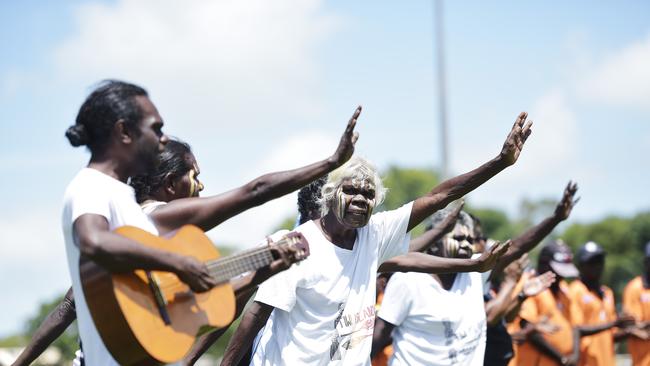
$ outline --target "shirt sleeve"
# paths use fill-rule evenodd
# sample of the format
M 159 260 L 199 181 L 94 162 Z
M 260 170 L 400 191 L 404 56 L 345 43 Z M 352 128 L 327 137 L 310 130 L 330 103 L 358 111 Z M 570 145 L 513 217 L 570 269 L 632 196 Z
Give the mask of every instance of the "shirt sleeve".
M 623 306 L 624 312 L 628 313 L 634 317 L 637 321 L 641 321 L 643 319 L 642 314 L 642 307 L 641 305 L 638 291 L 633 287 L 633 283 L 629 283 L 624 289 L 623 298 Z
M 287 312 L 291 311 L 295 304 L 296 300 L 296 290 L 298 282 L 301 277 L 300 272 L 301 267 L 308 263 L 302 263 L 293 265 L 288 269 L 273 276 L 261 284 L 258 288 L 258 290 L 254 300 Z M 277 241 L 289 231 L 283 230 L 270 236 L 271 241 Z
M 519 314 L 520 318 L 521 318 L 531 323 L 535 323 L 538 322 L 539 316 L 539 312 L 536 301 L 535 297 L 532 297 L 525 300 L 522 304 Z
M 111 213 L 111 203 L 109 195 L 105 194 L 97 194 L 93 188 L 96 186 L 91 186 L 78 190 L 69 201 L 71 216 L 71 222 L 74 223 L 76 219 L 85 214 L 93 214 L 102 216 L 110 221 Z
M 379 264 L 393 257 L 407 253 L 410 240 L 410 235 L 407 231 L 409 221 L 412 209 L 413 202 L 409 202 L 398 209 L 379 213 L 373 216 L 371 225 L 375 228 L 379 242 Z
M 397 326 L 401 325 L 408 315 L 412 304 L 412 293 L 409 288 L 408 283 L 405 279 L 403 274 L 397 273 L 388 281 L 380 309 L 379 308 L 378 317 L 391 324 Z

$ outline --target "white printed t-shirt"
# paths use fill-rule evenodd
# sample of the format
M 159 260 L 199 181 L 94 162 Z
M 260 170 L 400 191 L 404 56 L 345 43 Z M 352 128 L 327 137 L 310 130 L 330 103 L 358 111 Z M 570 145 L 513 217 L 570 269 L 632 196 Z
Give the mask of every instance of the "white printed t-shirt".
M 310 221 L 294 229 L 303 234 L 309 243 L 310 255 L 306 260 L 274 276 L 259 286 L 255 300 L 275 307 L 253 350 L 252 365 L 369 365 L 375 317 L 376 278 L 378 266 L 388 259 L 408 252 L 409 237 L 407 229 L 413 203 L 409 203 L 396 210 L 374 214 L 367 225 L 357 230 L 357 237 L 352 250 L 343 249 L 328 241 L 314 222 Z
M 82 345 L 85 364 L 93 366 L 111 366 L 118 365 L 104 345 L 95 326 L 86 303 L 80 279 L 79 268 L 80 251 L 77 242 L 77 238 L 73 231 L 73 224 L 77 218 L 85 214 L 93 214 L 105 217 L 109 224 L 109 230 L 126 225 L 135 226 L 157 235 L 158 233 L 154 225 L 136 202 L 133 188 L 97 170 L 89 168 L 83 168 L 69 184 L 64 195 L 64 206 L 62 218 L 62 224 L 69 268 L 75 300 L 78 325 Z
M 464 273 L 457 273 L 453 284 L 448 292 L 430 274 L 409 272 L 411 273 L 395 273 L 388 282 L 378 316 L 385 321 L 396 326 L 392 333 L 394 354 L 389 361 L 389 366 L 407 365 L 411 366 L 422 365 L 483 365 L 486 340 L 486 318 L 483 297 L 483 284 L 481 273 L 476 272 Z

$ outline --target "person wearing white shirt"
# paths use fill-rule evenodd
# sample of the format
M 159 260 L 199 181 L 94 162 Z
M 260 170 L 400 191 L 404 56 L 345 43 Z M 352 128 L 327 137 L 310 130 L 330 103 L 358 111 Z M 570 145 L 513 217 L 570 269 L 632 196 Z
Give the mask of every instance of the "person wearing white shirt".
M 237 365 L 254 341 L 259 331 L 264 328 L 253 351 L 252 365 L 298 364 L 303 365 L 328 365 L 332 364 L 369 365 L 374 324 L 375 280 L 378 271 L 390 271 L 402 265 L 401 258 L 407 257 L 413 271 L 440 273 L 485 270 L 494 265 L 495 258 L 489 255 L 480 259 L 459 259 L 435 257 L 420 253 L 409 253 L 409 231 L 431 214 L 476 188 L 516 161 L 530 132 L 531 122 L 526 123 L 527 113 L 521 113 L 515 122 L 499 155 L 477 169 L 444 182 L 425 195 L 395 210 L 372 215 L 373 209 L 380 204 L 385 192 L 383 185 L 375 168 L 365 160 L 353 157 L 347 164 L 329 174 L 327 182 L 322 188 L 321 217 L 296 228 L 313 244 L 312 254 L 306 261 L 271 279 L 261 286 L 253 304 L 245 314 L 226 351 L 221 365 Z M 491 261 L 487 267 L 483 260 Z M 270 317 L 272 321 L 264 327 Z

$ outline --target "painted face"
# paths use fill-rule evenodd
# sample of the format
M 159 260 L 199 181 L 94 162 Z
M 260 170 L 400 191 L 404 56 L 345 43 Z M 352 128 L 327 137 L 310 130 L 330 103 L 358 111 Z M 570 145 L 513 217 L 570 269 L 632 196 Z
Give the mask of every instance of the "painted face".
M 372 214 L 375 204 L 375 188 L 373 184 L 365 180 L 351 179 L 344 179 L 336 194 L 336 198 L 333 204 L 333 210 L 339 222 L 348 227 L 357 228 L 365 226 L 368 222 Z
M 192 197 L 198 197 L 200 192 L 205 188 L 198 178 L 200 170 L 193 154 L 189 153 L 185 157 L 186 164 L 192 167 L 184 176 L 178 177 L 174 183 L 176 187 L 176 193 L 174 199 Z
M 162 132 L 163 122 L 156 108 L 147 96 L 136 96 L 136 101 L 140 107 L 143 117 L 137 126 L 138 132 L 135 143 L 135 159 L 138 163 L 137 174 L 146 174 L 155 171 L 159 163 L 159 155 L 163 150 L 169 138 Z
M 469 258 L 473 255 L 472 245 L 474 240 L 472 231 L 467 226 L 459 224 L 456 224 L 452 232 L 445 235 L 442 242 L 443 246 L 442 251 L 444 257 L 451 258 Z

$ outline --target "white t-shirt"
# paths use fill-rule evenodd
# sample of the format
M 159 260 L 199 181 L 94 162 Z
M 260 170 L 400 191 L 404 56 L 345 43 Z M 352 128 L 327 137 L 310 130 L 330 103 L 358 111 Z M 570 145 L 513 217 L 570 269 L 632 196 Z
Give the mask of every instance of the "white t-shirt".
M 409 203 L 396 210 L 374 214 L 366 226 L 357 230 L 357 237 L 352 250 L 343 249 L 326 240 L 318 227 L 311 220 L 295 229 L 304 235 L 310 246 L 310 256 L 304 261 L 276 275 L 260 285 L 255 300 L 275 307 L 270 318 L 253 350 L 252 365 L 369 365 L 375 317 L 375 292 L 377 269 L 381 263 L 393 257 L 407 252 L 409 240 L 407 229 L 413 203 Z
M 77 242 L 77 238 L 73 231 L 73 224 L 77 218 L 85 214 L 96 214 L 104 217 L 108 220 L 110 230 L 125 225 L 135 226 L 157 235 L 158 233 L 154 225 L 137 204 L 132 187 L 94 169 L 84 168 L 75 177 L 67 187 L 64 197 L 64 206 L 62 218 L 62 224 L 69 268 L 75 299 L 78 326 L 81 339 L 85 364 L 93 366 L 108 366 L 118 365 L 104 345 L 95 326 L 86 303 L 79 275 L 79 264 L 80 252 Z
M 396 326 L 392 333 L 394 354 L 389 361 L 390 366 L 405 365 L 483 365 L 486 339 L 486 317 L 484 307 L 482 278 L 479 272 L 458 273 L 449 292 L 429 274 L 421 273 L 395 273 L 388 283 L 378 315 L 383 320 Z

